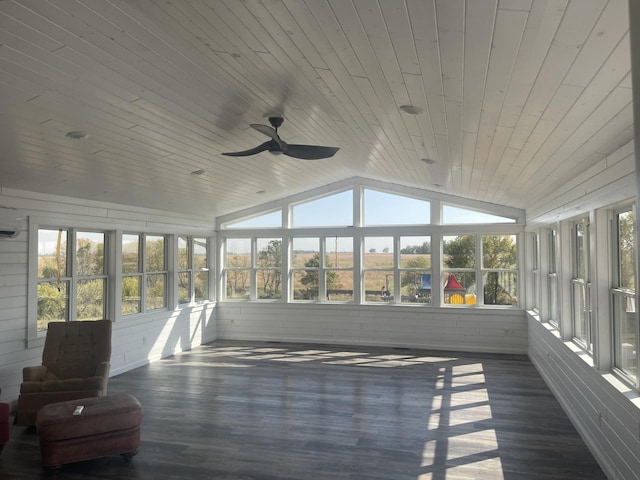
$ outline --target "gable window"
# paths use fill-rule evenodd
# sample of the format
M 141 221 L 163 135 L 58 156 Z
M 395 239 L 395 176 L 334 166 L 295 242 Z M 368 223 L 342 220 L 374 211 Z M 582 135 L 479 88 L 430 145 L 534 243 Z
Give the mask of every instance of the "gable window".
M 356 302 L 360 304 L 430 306 L 436 297 L 438 304 L 476 305 L 482 307 L 519 307 L 522 278 L 519 274 L 518 235 L 524 228 L 518 223 L 525 212 L 507 207 L 496 208 L 486 204 L 464 208 L 444 204 L 440 197 L 432 198 L 416 189 L 391 186 L 388 190 L 372 181 L 374 188 L 358 184 L 348 189 L 341 186 L 329 194 L 324 186 L 309 194 L 305 202 L 300 194 L 269 203 L 261 215 L 255 208 L 221 218 L 218 224 L 225 262 L 220 270 L 227 300 L 278 300 L 282 302 Z M 491 222 L 491 227 L 474 225 Z M 436 295 L 432 297 L 432 289 L 435 284 Z M 244 228 L 234 233 L 233 228 Z M 432 261 L 438 262 L 432 269 Z
M 167 280 L 168 274 L 166 256 L 166 244 L 165 237 L 160 235 L 132 234 L 122 234 L 122 285 L 121 314 L 126 315 L 146 312 L 167 307 Z
M 292 206 L 292 227 L 298 227 L 331 226 L 348 226 L 353 225 L 353 208 L 344 208 L 344 206 L 353 204 L 353 192 L 350 190 L 340 193 L 327 196 Z
M 207 239 L 188 236 L 178 236 L 178 302 L 181 304 L 197 302 L 201 302 L 209 299 L 209 276 Z
M 37 331 L 45 331 L 49 321 L 89 320 L 105 319 L 106 315 L 107 281 L 105 246 L 106 241 L 104 232 L 89 232 L 70 229 L 43 229 L 38 229 L 37 302 Z
M 633 209 L 629 208 L 614 212 L 614 232 L 613 253 L 615 270 L 614 283 L 612 290 L 613 313 L 614 363 L 615 369 L 634 385 L 638 388 L 638 350 L 639 346 L 638 333 L 638 317 L 635 306 L 636 285 L 635 262 L 635 217 Z
M 430 202 L 424 200 L 380 191 L 371 189 L 364 189 L 364 225 L 370 226 L 379 225 L 418 225 L 430 223 Z

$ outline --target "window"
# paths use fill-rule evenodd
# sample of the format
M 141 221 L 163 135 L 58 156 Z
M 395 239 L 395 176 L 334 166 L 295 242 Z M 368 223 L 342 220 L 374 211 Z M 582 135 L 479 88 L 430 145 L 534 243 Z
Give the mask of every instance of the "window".
M 167 307 L 167 280 L 168 276 L 166 256 L 166 244 L 165 237 L 160 235 L 122 234 L 122 291 L 121 314 L 126 315 L 140 313 L 160 309 Z
M 255 228 L 278 228 L 282 227 L 282 212 L 279 210 L 276 211 L 259 215 L 242 220 L 221 225 L 223 228 L 230 229 Z
M 256 242 L 257 249 L 256 270 L 257 299 L 280 299 L 282 296 L 282 260 L 283 256 L 282 247 L 282 239 L 278 238 L 258 238 Z
M 370 226 L 375 225 L 417 225 L 430 223 L 430 202 L 424 200 L 368 189 L 364 189 L 364 225 Z
M 364 266 L 363 270 L 364 278 L 364 297 L 366 302 L 393 302 L 395 289 L 394 282 L 394 237 L 390 236 L 372 236 L 364 238 Z
M 251 238 L 228 238 L 225 243 L 226 247 L 224 276 L 226 288 L 226 299 L 250 299 L 250 278 L 252 262 L 251 261 Z
M 558 298 L 557 294 L 558 290 L 557 279 L 557 265 L 556 261 L 557 253 L 557 233 L 555 228 L 549 228 L 547 232 L 548 258 L 548 272 L 547 277 L 548 299 L 548 320 L 557 327 L 558 325 Z
M 354 242 L 352 237 L 335 237 L 325 237 L 324 260 L 324 276 L 326 288 L 326 299 L 330 302 L 342 302 L 353 301 L 354 285 L 353 273 L 354 259 L 354 252 L 353 250 Z
M 292 287 L 293 291 L 292 296 L 293 300 L 303 300 L 310 301 L 319 299 L 319 272 L 320 260 L 319 237 L 307 238 L 294 237 L 292 241 Z
M 512 218 L 508 218 L 468 209 L 447 205 L 443 205 L 442 209 L 443 211 L 443 224 L 480 224 L 503 223 L 515 223 L 516 220 Z
M 224 254 L 222 272 L 227 300 L 274 300 L 284 302 L 356 302 L 365 304 L 417 306 L 432 305 L 432 287 L 437 288 L 438 303 L 486 306 L 514 307 L 521 305 L 519 287 L 523 282 L 519 272 L 517 240 L 524 227 L 514 223 L 524 217 L 524 211 L 503 207 L 494 213 L 443 205 L 442 195 L 429 200 L 415 189 L 389 186 L 389 192 L 377 187 L 357 185 L 348 189 L 341 186 L 328 195 L 326 187 L 320 188 L 305 201 L 299 194 L 267 205 L 262 216 L 254 208 L 237 214 L 233 220 L 224 219 L 220 233 Z M 491 230 L 473 224 L 491 222 Z M 446 220 L 457 225 L 443 225 L 442 209 Z M 245 228 L 243 232 L 230 230 L 238 227 Z M 438 262 L 437 268 L 432 268 L 432 261 Z
M 282 273 L 283 245 L 282 238 L 270 238 L 254 237 L 252 238 L 229 238 L 226 242 L 226 251 L 224 259 L 224 278 L 226 294 L 225 298 L 229 300 L 282 299 Z
M 539 290 L 540 275 L 539 264 L 539 245 L 538 234 L 532 232 L 531 237 L 531 260 L 532 264 L 531 273 L 531 285 L 532 301 L 531 306 L 534 311 L 538 312 L 539 310 L 540 295 Z
M 638 380 L 638 318 L 635 306 L 635 218 L 632 207 L 615 212 L 614 217 L 614 241 L 615 277 L 612 291 L 613 313 L 614 363 L 615 369 L 636 387 L 640 386 Z
M 572 228 L 572 269 L 573 271 L 571 283 L 572 309 L 572 323 L 573 337 L 576 342 L 585 349 L 590 352 L 592 351 L 592 343 L 590 297 L 589 266 L 589 221 L 587 217 L 573 223 Z
M 324 197 L 307 202 L 298 204 L 292 207 L 292 226 L 297 227 L 326 226 L 348 226 L 353 225 L 353 208 L 345 208 L 345 204 L 349 206 L 353 204 L 353 192 L 349 190 L 344 192 Z
M 105 319 L 106 315 L 107 281 L 105 246 L 105 232 L 86 232 L 69 229 L 44 229 L 38 229 L 37 331 L 45 331 L 48 321 L 89 320 Z
M 476 282 L 476 235 L 460 235 L 458 236 L 443 236 L 442 241 L 443 257 L 442 255 L 443 267 L 442 273 L 443 299 L 445 304 L 475 304 L 477 295 Z
M 196 302 L 201 302 L 209 299 L 209 273 L 207 255 L 207 239 L 188 236 L 178 236 L 178 303 L 182 304 Z
M 401 303 L 431 303 L 431 240 L 429 236 L 400 236 L 400 262 L 399 269 L 401 293 Z
M 518 299 L 517 241 L 516 235 L 484 235 L 482 239 L 482 251 L 483 299 L 484 305 L 518 305 Z

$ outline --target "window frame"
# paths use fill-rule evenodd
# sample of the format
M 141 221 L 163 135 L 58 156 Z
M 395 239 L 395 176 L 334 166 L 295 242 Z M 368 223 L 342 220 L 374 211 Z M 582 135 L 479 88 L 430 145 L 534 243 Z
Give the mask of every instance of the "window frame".
M 56 226 L 52 225 L 50 220 L 30 216 L 28 266 L 29 277 L 36 280 L 28 282 L 27 303 L 27 347 L 40 346 L 45 339 L 47 328 L 38 329 L 38 297 L 39 285 L 52 282 L 55 278 L 49 277 L 39 277 L 38 267 L 39 261 L 39 234 L 41 230 L 65 231 L 67 236 L 65 252 L 66 260 L 65 264 L 66 274 L 60 277 L 61 281 L 67 282 L 66 303 L 66 317 L 63 321 L 78 321 L 77 314 L 77 292 L 79 282 L 95 279 L 104 280 L 103 293 L 103 319 L 113 319 L 114 309 L 113 301 L 115 270 L 113 260 L 115 256 L 113 239 L 115 235 L 114 231 L 92 227 L 72 222 L 61 222 Z M 98 233 L 104 235 L 103 256 L 103 274 L 81 275 L 76 273 L 77 241 L 77 233 Z
M 210 263 L 210 243 L 208 238 L 194 235 L 184 235 L 180 234 L 176 235 L 177 243 L 177 274 L 178 276 L 176 288 L 177 296 L 177 305 L 181 307 L 208 302 L 211 298 L 211 278 L 209 265 Z M 204 240 L 205 256 L 205 267 L 195 267 L 195 251 L 196 241 Z M 196 278 L 200 273 L 205 273 L 207 278 L 206 285 L 206 297 L 202 299 L 196 299 Z M 181 285 L 180 278 L 181 274 L 187 277 L 188 283 L 188 301 L 180 301 L 180 295 Z M 185 240 L 187 251 L 187 259 L 186 268 L 181 268 L 180 261 L 180 242 Z
M 637 275 L 638 249 L 636 243 L 637 218 L 635 204 L 629 204 L 612 210 L 611 229 L 612 284 L 610 288 L 611 304 L 611 314 L 612 372 L 619 378 L 636 389 L 640 388 L 640 355 L 638 355 L 640 346 L 640 335 L 638 323 L 638 314 L 636 310 L 637 300 Z M 629 212 L 633 215 L 633 230 L 632 234 L 633 246 L 632 258 L 634 281 L 634 289 L 621 285 L 621 262 L 619 220 L 619 215 Z M 626 315 L 633 312 L 635 319 L 635 324 L 632 329 L 635 335 L 634 344 L 629 344 L 621 339 L 621 327 L 622 307 Z M 629 363 L 635 370 L 635 374 L 622 365 L 628 355 L 635 355 Z M 620 306 L 624 302 L 624 307 Z
M 138 236 L 138 270 L 135 272 L 124 272 L 122 266 L 120 274 L 120 282 L 121 288 L 125 278 L 138 278 L 139 284 L 139 311 L 128 313 L 123 312 L 122 307 L 124 303 L 122 288 L 120 290 L 120 295 L 121 307 L 119 313 L 121 317 L 129 317 L 137 315 L 142 315 L 153 312 L 167 310 L 169 309 L 169 291 L 171 287 L 169 284 L 170 279 L 168 262 L 169 242 L 169 235 L 165 234 L 130 232 L 123 232 L 120 242 L 123 244 L 125 236 Z M 159 237 L 163 239 L 163 270 L 153 270 L 149 268 L 148 261 L 147 241 L 149 237 Z M 148 308 L 148 283 L 150 278 L 155 276 L 160 276 L 164 277 L 164 290 L 163 295 L 164 305 L 154 308 Z
M 548 316 L 547 321 L 558 329 L 560 324 L 559 313 L 560 309 L 558 291 L 558 265 L 557 261 L 558 253 L 558 230 L 556 226 L 551 226 L 546 229 L 547 253 L 547 312 Z
M 593 332 L 591 302 L 590 257 L 590 221 L 588 216 L 584 216 L 571 222 L 571 269 L 572 273 L 570 282 L 571 314 L 571 334 L 573 342 L 590 354 L 593 354 Z M 582 247 L 578 249 L 579 227 L 583 226 Z

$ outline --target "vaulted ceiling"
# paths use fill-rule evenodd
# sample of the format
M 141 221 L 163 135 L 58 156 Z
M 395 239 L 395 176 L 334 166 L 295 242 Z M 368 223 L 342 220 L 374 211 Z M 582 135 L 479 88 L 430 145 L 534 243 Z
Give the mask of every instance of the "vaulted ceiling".
M 633 138 L 627 0 L 19 0 L 0 3 L 0 187 L 71 196 L 213 217 L 355 176 L 417 187 L 522 209 L 550 193 Z M 307 161 L 265 152 L 249 157 L 226 157 L 220 153 L 247 149 L 268 139 L 249 126 L 275 114 L 286 117 L 278 133 L 287 142 L 341 147 L 331 159 Z M 417 106 L 418 115 L 406 115 L 399 106 Z M 85 139 L 67 138 L 67 132 L 86 132 Z

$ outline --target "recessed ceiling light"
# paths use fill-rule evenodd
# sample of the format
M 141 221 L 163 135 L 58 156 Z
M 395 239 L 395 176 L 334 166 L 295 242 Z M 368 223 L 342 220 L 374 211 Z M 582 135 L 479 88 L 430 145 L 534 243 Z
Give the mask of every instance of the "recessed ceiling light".
M 195 176 L 199 176 L 205 173 L 205 170 L 201 169 L 190 172 L 190 175 Z
M 435 160 L 428 158 L 422 158 L 421 161 L 430 165 L 437 163 Z
M 409 115 L 415 116 L 420 114 L 424 111 L 423 110 L 422 108 L 411 105 L 403 105 L 399 107 L 400 111 L 408 115 Z
M 89 137 L 89 133 L 82 131 L 71 131 L 66 134 L 66 137 L 70 139 L 77 140 L 85 139 Z

